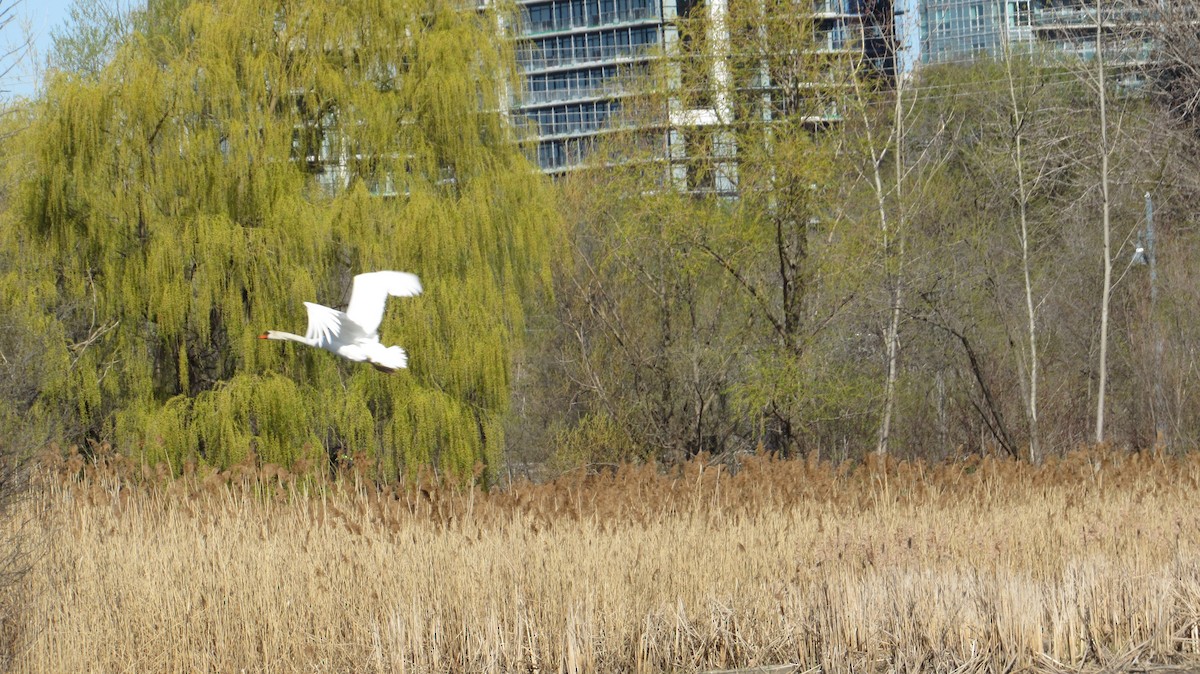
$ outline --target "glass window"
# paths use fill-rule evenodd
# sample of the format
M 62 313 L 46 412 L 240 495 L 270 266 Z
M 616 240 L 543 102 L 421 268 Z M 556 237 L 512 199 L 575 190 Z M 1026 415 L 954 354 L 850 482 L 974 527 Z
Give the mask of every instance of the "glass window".
M 1030 24 L 1030 3 L 1026 0 L 1018 0 L 1016 4 L 1017 8 L 1016 14 L 1018 24 L 1024 26 Z

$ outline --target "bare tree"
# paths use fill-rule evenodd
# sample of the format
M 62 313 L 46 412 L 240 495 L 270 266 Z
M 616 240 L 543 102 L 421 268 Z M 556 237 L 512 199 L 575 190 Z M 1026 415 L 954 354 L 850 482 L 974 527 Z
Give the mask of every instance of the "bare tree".
M 1112 292 L 1112 243 L 1110 211 L 1109 156 L 1112 150 L 1109 140 L 1107 113 L 1107 104 L 1102 12 L 1101 2 L 1096 3 L 1096 65 L 1100 134 L 1100 171 L 1103 245 L 1103 283 L 1101 304 L 1097 407 L 1095 430 L 1095 441 L 1098 445 L 1104 442 L 1105 411 L 1108 370 L 1108 346 L 1110 307 Z
M 23 32 L 21 38 L 14 43 L 6 44 L 0 47 L 0 79 L 7 78 L 25 58 L 30 49 L 31 40 L 27 32 Z M 0 4 L 0 31 L 7 29 L 16 21 L 17 17 L 16 11 L 23 0 L 10 0 Z
M 1153 4 L 1154 20 L 1148 24 L 1153 46 L 1153 58 L 1146 60 L 1147 79 L 1154 84 L 1157 92 L 1177 117 L 1196 129 L 1200 131 L 1200 4 L 1195 0 L 1163 0 Z
M 10 311 L 0 308 L 0 429 L 3 433 L 0 443 L 0 528 L 0 668 L 7 669 L 18 645 L 21 603 L 24 595 L 22 580 L 28 568 L 29 560 L 26 530 L 21 521 L 14 516 L 14 508 L 27 492 L 29 460 L 33 451 L 46 439 L 36 433 L 36 428 L 25 422 L 24 413 L 40 394 L 36 382 L 44 344 Z M 30 40 L 26 33 L 17 43 L 6 45 L 0 55 L 0 78 L 8 77 L 29 54 Z M 21 0 L 0 3 L 0 31 L 14 23 Z M 9 201 L 7 185 L 0 187 L 0 209 Z
M 863 137 L 870 173 L 866 177 L 875 202 L 875 211 L 878 221 L 884 278 L 888 301 L 884 334 L 886 372 L 876 447 L 876 453 L 888 454 L 894 410 L 900 346 L 899 339 L 901 311 L 903 306 L 903 270 L 905 251 L 905 192 L 904 121 L 912 106 L 908 96 L 908 79 L 903 75 L 898 75 L 891 93 L 891 115 L 883 122 L 870 113 L 869 95 L 859 77 L 852 78 L 854 101 L 861 120 Z M 885 165 L 890 159 L 893 170 L 890 186 L 884 175 Z
M 885 336 L 887 371 L 885 383 L 883 408 L 876 452 L 885 455 L 888 451 L 891 423 L 895 404 L 895 392 L 898 369 L 900 317 L 903 303 L 903 268 L 905 252 L 905 190 L 904 138 L 905 93 L 904 78 L 898 78 L 894 93 L 893 122 L 890 135 L 884 147 L 890 144 L 894 151 L 893 161 L 894 175 L 894 221 L 889 224 L 885 194 L 880 174 L 883 153 L 876 150 L 874 140 L 869 134 L 867 143 L 871 146 L 873 180 L 879 208 L 881 242 L 889 295 L 888 320 Z
M 907 75 L 898 74 L 888 92 L 870 92 L 864 85 L 864 78 L 853 78 L 851 103 L 859 120 L 865 163 L 869 168 L 860 175 L 868 186 L 872 203 L 872 218 L 877 219 L 883 279 L 886 295 L 885 325 L 883 331 L 885 374 L 876 446 L 876 453 L 887 454 L 890 449 L 897 398 L 897 384 L 900 376 L 902 318 L 907 314 L 905 289 L 909 282 L 907 275 L 909 226 L 920 204 L 925 202 L 934 177 L 947 158 L 938 142 L 945 128 L 941 126 L 910 149 L 909 122 L 918 115 L 922 92 Z
M 1016 83 L 1013 68 L 1013 55 L 1008 40 L 1005 44 L 1005 66 L 1011 110 L 1013 152 L 1012 159 L 1017 176 L 1017 200 L 1019 223 L 1019 241 L 1027 319 L 1027 354 L 1017 360 L 1023 364 L 1022 380 L 1025 388 L 1026 412 L 1029 430 L 1029 459 L 1034 463 L 1041 461 L 1040 434 L 1038 420 L 1038 385 L 1039 359 L 1037 345 L 1037 326 L 1031 275 L 1029 223 L 1029 209 L 1030 187 L 1026 179 L 1024 150 L 1025 130 L 1027 119 L 1026 109 L 1018 102 Z

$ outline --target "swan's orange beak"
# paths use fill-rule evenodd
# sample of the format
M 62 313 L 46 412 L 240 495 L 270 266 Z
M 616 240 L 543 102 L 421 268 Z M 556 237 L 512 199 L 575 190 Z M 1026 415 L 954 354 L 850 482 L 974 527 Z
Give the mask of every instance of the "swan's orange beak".
M 264 332 L 257 337 L 260 339 L 268 339 L 269 337 L 268 333 Z

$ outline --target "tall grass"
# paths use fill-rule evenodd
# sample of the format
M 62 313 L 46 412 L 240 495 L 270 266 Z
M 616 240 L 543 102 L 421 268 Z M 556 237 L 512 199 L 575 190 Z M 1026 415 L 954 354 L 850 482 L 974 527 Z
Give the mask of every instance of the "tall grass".
M 28 508 L 35 510 L 48 543 L 33 572 L 20 671 L 674 672 L 789 662 L 830 671 L 1059 671 L 1185 659 L 1200 652 L 1200 457 L 1080 454 L 1040 467 L 990 460 L 932 468 L 911 464 L 872 464 L 852 469 L 798 461 L 749 460 L 736 474 L 697 462 L 667 475 L 642 467 L 541 485 L 521 484 L 493 492 L 416 485 L 399 490 L 355 487 L 352 479 L 313 485 L 281 471 L 159 481 L 128 478 L 129 468 L 77 464 L 52 468 Z

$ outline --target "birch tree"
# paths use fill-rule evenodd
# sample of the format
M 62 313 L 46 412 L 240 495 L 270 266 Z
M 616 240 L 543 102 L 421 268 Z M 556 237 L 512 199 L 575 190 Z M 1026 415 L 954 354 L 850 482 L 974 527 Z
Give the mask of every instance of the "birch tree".
M 1095 39 L 1096 81 L 1100 137 L 1099 146 L 1099 179 L 1101 191 L 1101 213 L 1103 272 L 1099 326 L 1098 379 L 1094 442 L 1101 445 L 1105 440 L 1105 423 L 1108 370 L 1108 350 L 1110 307 L 1113 281 L 1112 248 L 1112 236 L 1110 216 L 1109 160 L 1112 149 L 1110 145 L 1107 112 L 1107 88 L 1103 34 L 1102 5 L 1098 0 L 1095 7 L 1096 25 Z
M 874 197 L 878 221 L 882 271 L 887 299 L 883 337 L 886 371 L 876 450 L 881 455 L 888 453 L 895 405 L 900 349 L 901 312 L 903 305 L 906 206 L 905 179 L 908 168 L 904 158 L 905 130 L 905 116 L 911 112 L 911 104 L 906 95 L 908 90 L 906 78 L 898 78 L 891 92 L 892 109 L 890 118 L 882 130 L 876 125 L 880 118 L 872 116 L 863 85 L 858 79 L 854 80 L 857 107 L 862 119 L 862 138 L 867 156 L 870 189 Z M 890 184 L 885 183 L 884 174 L 888 160 L 893 168 Z
M 1016 199 L 1019 225 L 1018 236 L 1027 323 L 1025 335 L 1027 350 L 1018 361 L 1021 365 L 1029 439 L 1029 460 L 1034 463 L 1041 462 L 1040 434 L 1038 418 L 1038 390 L 1039 358 L 1037 344 L 1037 320 L 1032 279 L 1029 206 L 1031 187 L 1026 177 L 1025 137 L 1028 120 L 1028 110 L 1018 98 L 1016 77 L 1014 73 L 1014 55 L 1006 39 L 1004 60 L 1011 115 L 1012 160 L 1017 180 Z
M 913 76 L 899 74 L 893 82 L 878 82 L 862 76 L 850 80 L 853 94 L 848 100 L 854 120 L 859 182 L 865 186 L 869 208 L 860 208 L 859 217 L 873 219 L 877 233 L 877 266 L 884 297 L 882 301 L 883 389 L 875 446 L 875 452 L 882 455 L 891 452 L 894 418 L 896 413 L 901 357 L 901 334 L 904 316 L 908 314 L 905 290 L 912 280 L 908 279 L 910 223 L 924 206 L 937 196 L 931 193 L 947 157 L 941 139 L 947 120 L 935 120 L 933 126 L 925 128 L 915 144 L 910 136 L 910 127 L 920 114 L 922 94 Z

